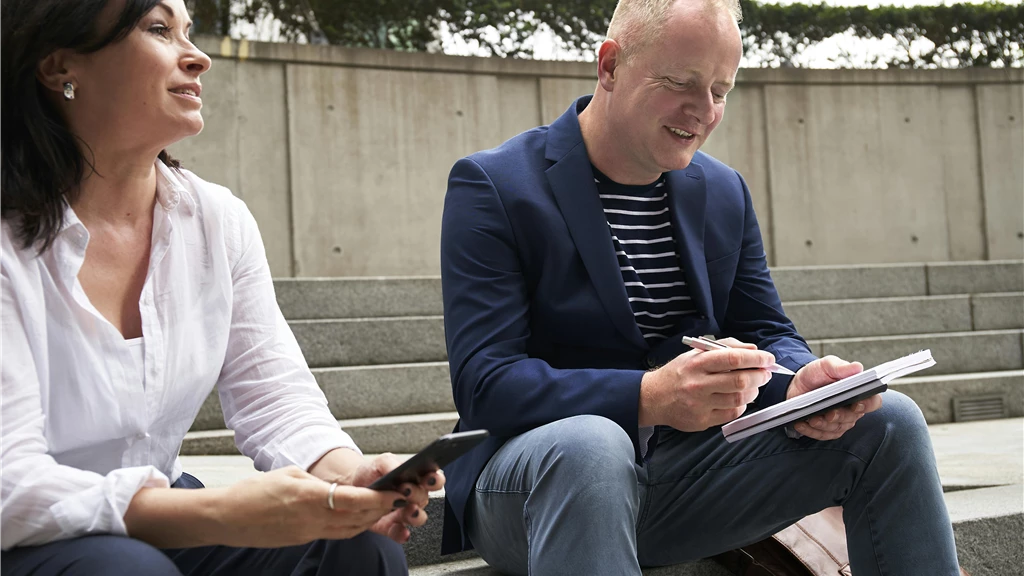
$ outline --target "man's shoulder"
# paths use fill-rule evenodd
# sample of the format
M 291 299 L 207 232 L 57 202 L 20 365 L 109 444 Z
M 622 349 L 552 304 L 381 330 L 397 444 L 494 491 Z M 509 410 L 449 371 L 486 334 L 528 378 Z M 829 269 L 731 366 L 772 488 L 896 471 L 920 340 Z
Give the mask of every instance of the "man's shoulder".
M 699 150 L 694 156 L 690 164 L 698 165 L 703 172 L 709 186 L 716 186 L 739 187 L 741 184 L 741 177 L 737 170 L 708 154 Z
M 462 161 L 471 161 L 490 174 L 527 169 L 534 164 L 544 160 L 548 131 L 549 127 L 545 125 L 534 128 L 521 133 L 507 140 L 498 146 L 493 148 L 476 152 L 465 157 Z

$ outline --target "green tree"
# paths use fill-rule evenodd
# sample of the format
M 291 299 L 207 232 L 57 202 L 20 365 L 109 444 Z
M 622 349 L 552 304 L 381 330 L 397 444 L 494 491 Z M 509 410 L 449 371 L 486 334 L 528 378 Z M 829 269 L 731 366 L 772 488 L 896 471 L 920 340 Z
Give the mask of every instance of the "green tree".
M 233 22 L 273 18 L 281 21 L 281 33 L 287 40 L 390 49 L 423 51 L 437 48 L 442 27 L 468 41 L 476 41 L 487 53 L 504 57 L 532 57 L 531 37 L 542 28 L 551 31 L 567 52 L 581 55 L 599 46 L 615 5 L 615 0 L 528 0 L 517 2 L 494 0 L 191 0 L 201 31 L 224 34 Z M 898 50 L 868 65 L 916 68 L 987 66 L 1021 66 L 1024 61 L 1024 5 L 997 3 L 902 7 L 886 6 L 876 8 L 797 4 L 778 5 L 741 0 L 744 17 L 740 25 L 748 58 L 764 66 L 795 65 L 809 47 L 835 35 L 851 33 L 862 38 L 895 38 Z M 840 55 L 835 64 L 850 65 L 849 57 Z

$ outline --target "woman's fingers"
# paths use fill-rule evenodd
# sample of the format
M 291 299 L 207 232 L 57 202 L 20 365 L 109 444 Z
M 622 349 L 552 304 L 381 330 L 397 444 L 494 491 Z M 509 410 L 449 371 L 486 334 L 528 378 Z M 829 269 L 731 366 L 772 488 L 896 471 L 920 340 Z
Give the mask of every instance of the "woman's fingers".
M 425 475 L 420 480 L 420 485 L 429 491 L 436 491 L 442 489 L 444 486 L 446 479 L 442 470 L 437 470 Z

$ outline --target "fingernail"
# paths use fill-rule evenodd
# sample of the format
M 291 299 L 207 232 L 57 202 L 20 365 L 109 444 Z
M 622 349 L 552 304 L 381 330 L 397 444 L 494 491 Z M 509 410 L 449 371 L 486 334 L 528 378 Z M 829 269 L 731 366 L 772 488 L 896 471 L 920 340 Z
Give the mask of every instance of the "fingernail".
M 863 412 L 865 408 L 863 403 L 858 403 L 855 407 L 855 412 Z
M 403 491 L 403 495 L 407 497 L 411 495 L 411 488 L 407 488 Z
M 418 509 L 412 514 L 413 519 L 419 516 L 420 512 Z
M 432 486 L 436 485 L 437 481 L 437 480 L 434 476 L 430 476 L 427 481 L 428 485 Z
M 396 499 L 393 503 L 393 508 L 402 508 L 406 506 L 408 502 L 404 499 Z

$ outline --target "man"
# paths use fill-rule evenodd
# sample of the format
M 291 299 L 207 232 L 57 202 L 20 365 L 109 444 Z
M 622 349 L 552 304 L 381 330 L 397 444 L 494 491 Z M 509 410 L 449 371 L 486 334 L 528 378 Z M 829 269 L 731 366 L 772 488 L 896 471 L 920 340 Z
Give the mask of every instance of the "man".
M 598 84 L 592 98 L 580 98 L 553 124 L 523 133 L 497 148 L 461 159 L 451 171 L 442 224 L 442 278 L 448 351 L 460 430 L 487 428 L 494 437 L 449 467 L 444 552 L 475 547 L 487 562 L 508 574 L 640 575 L 640 566 L 666 565 L 704 557 L 759 540 L 824 507 L 843 505 L 853 570 L 856 575 L 958 575 L 955 547 L 925 423 L 919 409 L 905 396 L 889 392 L 796 425 L 803 438 L 793 439 L 777 429 L 728 445 L 718 426 L 739 417 L 751 402 L 762 408 L 856 373 L 863 367 L 831 357 L 816 360 L 784 314 L 770 277 L 748 187 L 735 171 L 697 150 L 719 123 L 740 62 L 739 8 L 734 0 L 620 0 L 598 58 Z M 679 338 L 703 333 L 731 339 L 732 351 L 688 352 Z M 793 377 L 776 376 L 764 369 L 775 360 L 798 373 Z

